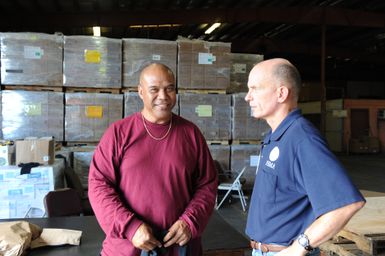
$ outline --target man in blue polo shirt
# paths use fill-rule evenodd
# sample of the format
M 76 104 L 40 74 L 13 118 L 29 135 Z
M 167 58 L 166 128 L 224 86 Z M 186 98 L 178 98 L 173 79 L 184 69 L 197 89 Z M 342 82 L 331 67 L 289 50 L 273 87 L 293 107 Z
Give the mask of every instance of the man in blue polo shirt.
M 271 132 L 264 139 L 251 200 L 246 230 L 246 234 L 250 237 L 253 256 L 264 255 L 287 256 L 302 255 L 319 255 L 318 246 L 340 231 L 353 215 L 365 204 L 365 200 L 349 179 L 343 167 L 329 149 L 325 141 L 315 127 L 302 116 L 297 104 L 301 83 L 301 79 L 298 71 L 290 62 L 284 59 L 271 59 L 257 64 L 250 73 L 248 84 L 249 90 L 245 100 L 249 103 L 254 117 L 265 119 L 271 128 Z

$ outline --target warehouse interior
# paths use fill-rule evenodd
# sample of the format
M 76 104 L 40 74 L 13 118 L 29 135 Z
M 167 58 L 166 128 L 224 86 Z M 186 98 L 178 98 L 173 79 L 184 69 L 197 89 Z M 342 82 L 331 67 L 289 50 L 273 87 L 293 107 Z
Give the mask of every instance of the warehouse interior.
M 168 65 L 176 76 L 177 102 L 173 112 L 195 123 L 203 133 L 213 158 L 218 162 L 219 173 L 227 173 L 226 178 L 232 182 L 242 168 L 247 167 L 239 180 L 248 206 L 255 178 L 255 168 L 263 138 L 270 129 L 265 122 L 251 118 L 249 105 L 244 101 L 247 90 L 248 74 L 253 66 L 260 61 L 278 57 L 287 59 L 297 67 L 302 77 L 302 85 L 299 101 L 301 111 L 324 135 L 330 148 L 342 162 L 353 182 L 366 196 L 385 199 L 385 184 L 385 2 L 381 0 L 291 0 L 285 1 L 207 0 L 1 0 L 0 5 L 1 80 L 0 183 L 0 223 L 15 218 L 34 218 L 37 224 L 46 225 L 47 213 L 42 200 L 48 192 L 69 187 L 77 191 L 83 210 L 82 214 L 94 219 L 75 220 L 70 224 L 53 219 L 50 226 L 59 228 L 84 227 L 86 231 L 95 234 L 95 240 L 79 247 L 64 246 L 61 250 L 43 248 L 29 251 L 28 255 L 63 255 L 72 250 L 74 256 L 100 251 L 104 235 L 97 223 L 87 197 L 88 171 L 96 145 L 109 125 L 140 110 L 143 105 L 137 93 L 138 76 L 142 68 L 150 62 L 159 62 Z M 235 191 L 215 210 L 207 231 L 203 237 L 204 255 L 251 255 L 245 230 L 248 208 L 243 210 L 239 194 Z M 364 238 L 350 239 L 349 247 L 339 244 L 323 248 L 326 255 L 385 255 L 385 231 Z M 21 181 L 13 173 L 20 173 L 22 167 L 17 164 L 41 161 L 40 166 L 32 166 L 41 175 L 46 177 L 42 186 L 41 180 Z M 28 183 L 36 186 L 26 194 L 18 191 Z M 371 245 L 371 249 L 361 247 L 363 240 Z M 75 205 L 71 201 L 54 206 Z M 233 242 L 219 243 L 217 237 Z M 218 201 L 226 194 L 219 190 Z M 378 212 L 384 213 L 384 207 L 379 205 Z M 48 159 L 40 160 L 41 155 L 49 155 Z M 31 155 L 30 148 L 39 145 Z M 380 222 L 379 226 L 385 229 L 385 222 Z

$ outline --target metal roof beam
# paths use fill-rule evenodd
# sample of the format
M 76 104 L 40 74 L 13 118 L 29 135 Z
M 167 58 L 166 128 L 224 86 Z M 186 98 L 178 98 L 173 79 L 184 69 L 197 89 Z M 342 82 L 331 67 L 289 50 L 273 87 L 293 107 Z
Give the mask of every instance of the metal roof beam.
M 97 23 L 101 26 L 111 27 L 118 26 L 160 24 L 195 24 L 220 22 L 224 23 L 247 22 L 258 22 L 273 23 L 326 25 L 368 27 L 385 27 L 385 14 L 381 13 L 328 7 L 306 7 L 272 8 L 267 7 L 263 8 L 208 9 L 172 10 L 146 10 L 130 11 L 87 13 L 61 13 L 43 14 L 25 13 L 21 12 L 4 14 L 0 16 L 0 24 L 12 24 L 12 27 L 23 26 L 27 21 L 32 26 L 43 26 L 80 27 L 94 26 Z

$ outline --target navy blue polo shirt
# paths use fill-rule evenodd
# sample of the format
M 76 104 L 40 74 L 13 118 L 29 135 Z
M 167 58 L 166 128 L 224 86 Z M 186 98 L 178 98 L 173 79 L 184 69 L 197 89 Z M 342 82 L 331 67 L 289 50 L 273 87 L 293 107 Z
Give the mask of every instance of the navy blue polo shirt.
M 265 243 L 275 243 L 288 245 L 318 217 L 323 214 L 349 204 L 364 200 L 361 194 L 352 183 L 342 165 L 328 148 L 326 142 L 315 127 L 301 115 L 300 109 L 296 109 L 290 113 L 273 133 L 268 134 L 264 140 L 261 152 L 261 156 L 254 185 L 247 222 L 246 233 L 253 240 Z

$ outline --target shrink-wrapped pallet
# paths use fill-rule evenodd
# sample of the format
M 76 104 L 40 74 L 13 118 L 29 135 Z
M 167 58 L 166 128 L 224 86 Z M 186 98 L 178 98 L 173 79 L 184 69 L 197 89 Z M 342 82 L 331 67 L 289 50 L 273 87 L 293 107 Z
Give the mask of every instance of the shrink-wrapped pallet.
M 123 95 L 119 94 L 91 93 L 65 93 L 65 140 L 71 142 L 98 142 L 101 137 L 110 124 L 122 118 L 123 109 Z
M 263 55 L 252 54 L 230 53 L 231 66 L 230 73 L 230 85 L 226 92 L 232 93 L 241 92 L 248 92 L 248 86 L 247 86 L 249 74 L 254 65 L 262 61 L 263 61 Z
M 178 89 L 204 89 L 208 90 L 212 89 L 219 90 L 224 90 L 229 86 L 230 80 L 230 57 L 231 45 L 230 43 L 216 42 L 210 42 L 199 40 L 192 40 L 182 39 L 178 41 Z
M 121 88 L 122 46 L 121 39 L 112 39 L 103 37 L 83 36 L 64 36 L 64 57 L 63 72 L 64 86 L 73 87 L 115 88 Z
M 53 136 L 56 141 L 63 141 L 63 125 L 64 115 L 63 92 L 48 92 L 12 90 L 5 90 L 0 93 L 2 93 L 2 106 L 1 125 L 3 138 L 9 140 L 23 139 L 26 137 L 46 137 Z
M 245 101 L 246 93 L 238 93 L 232 95 L 232 103 L 233 101 L 232 110 L 232 139 L 235 140 L 245 141 L 252 140 L 262 140 L 267 132 L 271 129 L 270 128 L 264 119 L 257 119 L 252 116 L 251 109 L 248 102 Z
M 224 94 L 200 94 L 186 93 L 184 94 L 179 94 L 179 107 L 180 115 L 196 124 L 200 129 L 207 141 L 208 140 L 231 140 L 231 96 Z
M 131 39 L 123 39 L 123 87 L 136 87 L 139 83 L 139 79 L 140 73 L 144 67 L 151 63 L 160 63 L 164 64 L 170 68 L 176 77 L 177 48 L 177 43 L 174 41 L 159 40 L 151 39 L 137 39 L 133 38 Z
M 59 35 L 52 35 L 40 33 L 0 33 L 1 47 L 1 83 L 4 85 L 28 85 L 51 86 L 62 86 L 63 46 L 63 37 Z

